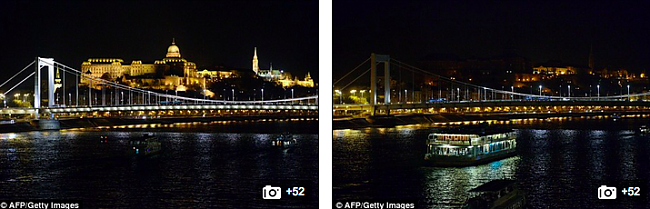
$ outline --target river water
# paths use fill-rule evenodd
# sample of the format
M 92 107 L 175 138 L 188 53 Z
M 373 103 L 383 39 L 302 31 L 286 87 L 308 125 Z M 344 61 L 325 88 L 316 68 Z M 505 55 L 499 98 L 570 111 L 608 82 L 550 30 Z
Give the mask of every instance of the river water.
M 435 125 L 426 124 L 402 126 L 391 128 L 374 128 L 337 130 L 333 130 L 333 169 L 334 201 L 392 201 L 415 202 L 418 208 L 460 208 L 469 195 L 468 191 L 493 179 L 514 179 L 525 194 L 527 208 L 650 208 L 647 194 L 650 189 L 648 178 L 650 174 L 650 136 L 637 134 L 636 130 L 642 124 L 647 124 L 649 120 L 642 118 L 627 118 L 615 120 L 608 118 L 560 118 L 550 120 L 521 120 L 504 123 L 494 123 L 491 127 L 506 127 L 516 129 L 518 136 L 517 156 L 482 165 L 459 168 L 443 168 L 422 166 L 427 136 Z M 600 185 L 617 186 L 618 190 L 632 186 L 640 187 L 642 196 L 634 197 L 624 196 L 619 191 L 616 200 L 599 200 L 597 196 Z
M 313 208 L 318 206 L 318 121 L 299 121 L 285 122 L 273 121 L 257 122 L 228 122 L 125 126 L 70 130 L 58 132 L 36 132 L 0 134 L 0 200 L 38 200 L 51 199 L 80 201 L 84 208 L 280 208 Z M 139 158 L 128 155 L 129 139 L 140 137 L 146 133 L 151 133 L 162 141 L 161 153 L 153 157 Z M 262 200 L 262 188 L 266 185 L 286 187 L 305 187 L 303 197 L 288 197 L 285 192 L 281 200 Z M 293 150 L 279 150 L 269 149 L 270 141 L 283 132 L 292 132 L 297 144 Z M 100 136 L 107 136 L 106 142 L 100 142 Z

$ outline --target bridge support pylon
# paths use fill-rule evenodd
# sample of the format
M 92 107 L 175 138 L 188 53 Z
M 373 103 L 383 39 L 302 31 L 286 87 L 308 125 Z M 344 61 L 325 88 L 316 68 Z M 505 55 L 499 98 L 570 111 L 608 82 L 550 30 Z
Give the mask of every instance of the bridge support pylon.
M 35 76 L 34 100 L 33 106 L 35 110 L 35 119 L 39 119 L 39 111 L 41 107 L 41 70 L 43 67 L 47 67 L 48 85 L 48 107 L 54 107 L 55 105 L 54 90 L 55 92 L 54 83 L 54 58 L 46 58 L 36 57 L 36 66 L 35 73 L 34 78 Z
M 390 75 L 390 55 L 379 55 L 371 52 L 371 92 L 372 92 L 370 101 L 371 109 L 371 116 L 374 116 L 376 114 L 377 100 L 378 91 L 377 90 L 377 65 L 380 63 L 384 63 L 384 104 L 387 107 L 386 112 L 388 116 L 390 113 L 390 111 L 388 108 L 390 104 L 390 80 L 391 82 Z

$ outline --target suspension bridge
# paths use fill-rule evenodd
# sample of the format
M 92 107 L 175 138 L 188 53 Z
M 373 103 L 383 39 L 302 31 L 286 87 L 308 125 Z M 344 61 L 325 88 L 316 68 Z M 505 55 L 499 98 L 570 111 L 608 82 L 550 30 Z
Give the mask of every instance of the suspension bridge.
M 502 89 L 470 83 L 471 78 L 465 81 L 452 77 L 446 77 L 411 65 L 392 58 L 388 55 L 374 54 L 339 79 L 334 81 L 333 110 L 334 116 L 343 117 L 349 116 L 358 117 L 420 113 L 425 114 L 438 114 L 442 113 L 463 114 L 527 114 L 613 112 L 650 112 L 649 92 L 637 87 L 642 92 L 630 92 L 630 85 L 619 84 L 620 90 L 613 94 L 609 91 L 605 94 L 599 82 L 585 87 L 566 85 L 566 90 L 563 94 L 561 86 L 558 92 L 543 85 L 543 80 L 533 85 L 529 82 L 525 85 L 499 85 Z M 355 84 L 356 89 L 348 89 Z M 410 75 L 403 79 L 402 74 Z
M 35 60 L 0 85 L 0 89 L 5 90 L 0 96 L 3 100 L 4 106 L 0 111 L 0 116 L 5 119 L 12 118 L 50 119 L 69 118 L 81 118 L 85 117 L 96 118 L 110 117 L 115 118 L 148 117 L 155 118 L 165 117 L 172 118 L 176 117 L 263 116 L 314 116 L 318 114 L 318 95 L 293 98 L 281 99 L 264 99 L 251 101 L 245 100 L 235 100 L 235 90 L 232 90 L 233 97 L 229 100 L 220 100 L 210 99 L 205 96 L 198 98 L 167 93 L 155 90 L 138 88 L 93 76 L 89 73 L 85 73 L 56 61 L 52 58 L 45 58 L 37 57 Z M 7 100 L 10 94 L 29 79 L 33 79 L 34 83 L 33 91 L 23 94 L 23 102 L 27 96 L 33 96 L 33 102 L 27 107 L 7 107 Z

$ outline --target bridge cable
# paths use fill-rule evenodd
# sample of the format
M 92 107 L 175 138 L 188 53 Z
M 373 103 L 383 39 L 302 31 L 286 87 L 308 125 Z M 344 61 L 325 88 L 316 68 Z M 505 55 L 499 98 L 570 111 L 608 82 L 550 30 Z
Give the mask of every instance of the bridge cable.
M 341 91 L 346 88 L 352 84 L 357 80 L 369 72 L 370 72 L 371 69 L 366 70 L 364 73 L 363 73 L 357 77 L 352 81 L 345 86 L 341 88 Z
M 443 76 L 438 75 L 434 73 L 428 72 L 418 68 L 399 61 L 391 58 L 391 59 L 399 64 L 412 68 L 410 69 L 405 69 L 411 71 L 416 70 L 424 74 L 432 75 L 453 83 L 465 85 L 484 89 L 485 91 L 489 90 L 496 93 L 512 95 L 521 96 L 540 98 L 540 96 L 536 94 L 530 94 L 515 92 L 514 93 L 510 91 L 500 90 L 488 87 L 481 86 L 469 83 L 453 80 Z M 574 99 L 583 100 L 588 99 L 586 100 L 601 99 L 607 99 L 624 98 L 629 96 L 626 94 L 622 94 L 620 95 L 607 96 L 593 97 L 567 97 L 547 95 L 542 95 L 541 98 L 558 99 Z M 645 92 L 647 93 L 630 94 L 629 97 L 647 96 L 650 95 L 650 92 Z
M 135 88 L 121 84 L 101 79 L 91 76 L 86 75 L 79 71 L 75 69 L 55 61 L 58 64 L 64 67 L 63 71 L 64 70 L 71 73 L 75 73 L 80 75 L 83 77 L 87 77 L 92 80 L 102 82 L 100 83 L 106 84 L 124 89 L 129 89 L 135 91 L 171 98 L 188 101 L 201 101 L 213 103 L 234 103 L 244 104 L 267 103 L 275 103 L 293 101 L 298 101 L 305 100 L 314 99 L 318 98 L 318 95 L 306 97 L 289 99 L 274 100 L 256 101 L 229 101 L 221 100 L 201 99 L 170 95 L 164 94 L 146 90 Z M 72 72 L 65 70 L 66 67 L 74 72 Z
M 36 62 L 34 61 L 33 61 L 24 68 L 13 76 L 6 81 L 4 83 L 0 84 L 0 88 L 6 84 L 14 78 L 20 74 Z
M 339 82 L 349 75 L 353 72 L 355 71 L 364 64 L 370 60 L 370 58 L 367 58 L 367 59 L 357 66 L 352 70 L 342 77 L 335 82 L 333 83 L 333 87 L 334 86 Z
M 5 94 L 5 96 L 9 94 L 9 92 L 10 92 L 21 84 L 32 76 L 35 76 L 33 75 L 37 72 L 32 72 L 31 74 L 26 77 L 17 84 L 15 85 L 3 94 Z

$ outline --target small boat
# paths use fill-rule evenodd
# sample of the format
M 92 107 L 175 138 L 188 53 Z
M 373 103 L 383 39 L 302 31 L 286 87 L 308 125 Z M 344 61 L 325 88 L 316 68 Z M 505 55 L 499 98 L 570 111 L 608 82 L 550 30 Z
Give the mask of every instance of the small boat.
M 291 134 L 283 134 L 281 135 L 280 135 L 275 139 L 271 142 L 273 148 L 287 149 L 295 147 L 296 141 Z
M 441 129 L 434 130 L 428 137 L 427 142 L 427 151 L 424 158 L 427 165 L 436 166 L 447 166 L 456 167 L 469 166 L 487 163 L 516 155 L 516 139 L 517 135 L 515 131 L 511 129 L 490 128 L 482 125 L 480 126 L 469 126 Z
M 103 135 L 101 136 L 100 137 L 100 143 L 108 143 L 108 136 Z
M 161 149 L 161 144 L 157 138 L 152 135 L 148 134 L 140 138 L 130 140 L 130 144 L 132 148 L 128 151 L 133 155 L 140 156 L 150 156 L 158 153 Z
M 515 209 L 520 208 L 524 208 L 525 204 L 525 196 L 522 191 L 519 190 L 515 180 L 499 179 L 501 180 L 494 180 L 481 185 L 469 191 L 470 196 L 462 208 L 469 209 L 485 209 L 508 208 Z
M 650 133 L 650 127 L 649 127 L 646 125 L 642 125 L 639 129 L 639 133 L 643 134 L 647 134 Z

